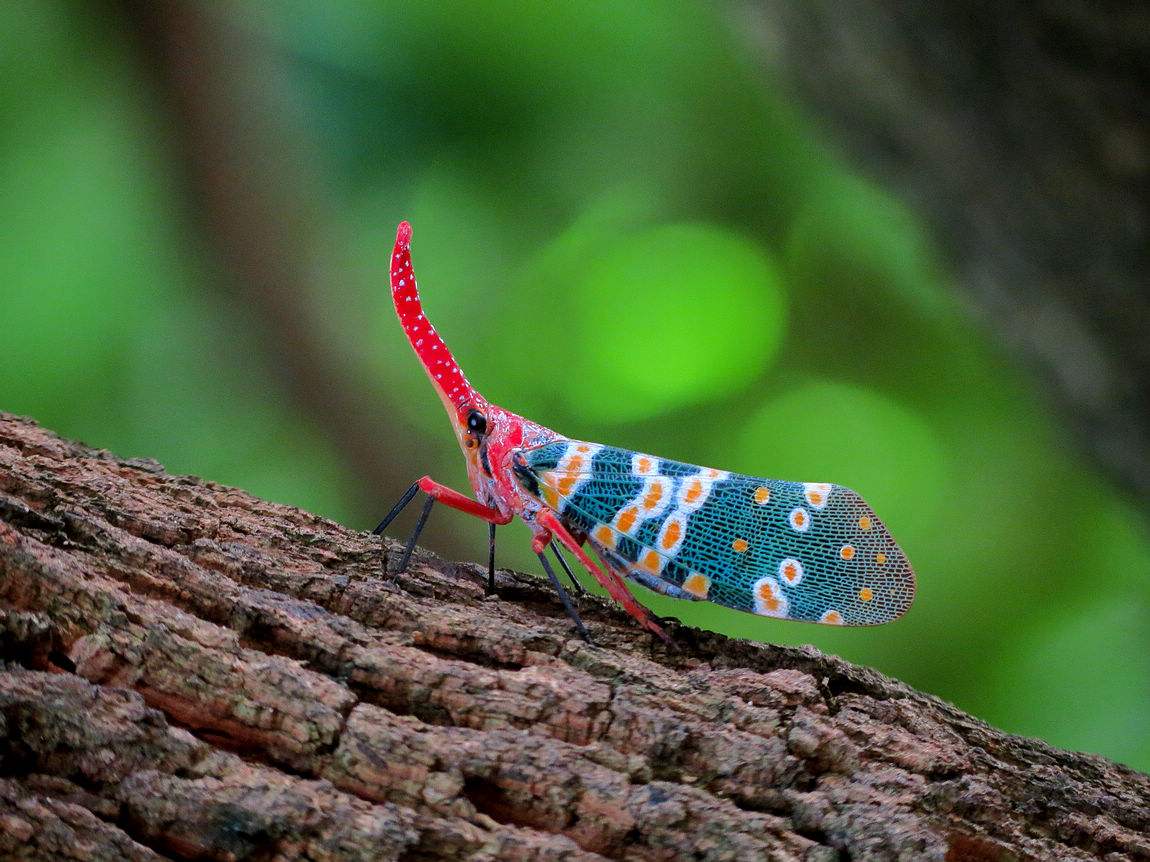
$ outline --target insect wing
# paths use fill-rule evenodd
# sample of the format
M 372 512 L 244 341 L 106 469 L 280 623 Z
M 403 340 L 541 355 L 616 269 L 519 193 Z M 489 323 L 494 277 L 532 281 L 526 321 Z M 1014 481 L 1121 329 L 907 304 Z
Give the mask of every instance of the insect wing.
M 903 615 L 913 602 L 916 580 L 907 558 L 878 517 L 855 491 L 835 484 L 791 482 L 759 478 L 676 462 L 628 450 L 563 439 L 523 452 L 531 492 L 581 531 L 619 571 L 657 590 L 680 598 L 703 599 L 743 611 L 802 621 L 857 626 L 887 623 Z

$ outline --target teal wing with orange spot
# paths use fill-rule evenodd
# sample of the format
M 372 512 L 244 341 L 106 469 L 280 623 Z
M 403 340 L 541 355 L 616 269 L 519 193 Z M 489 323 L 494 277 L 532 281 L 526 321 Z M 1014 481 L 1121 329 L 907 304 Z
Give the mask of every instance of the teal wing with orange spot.
M 679 598 L 703 599 L 738 610 L 806 622 L 860 626 L 888 623 L 905 613 L 914 599 L 915 577 L 908 559 L 880 520 L 856 492 L 838 485 L 770 480 L 676 462 L 629 450 L 561 439 L 523 452 L 517 478 L 526 490 L 578 529 L 618 572 L 659 591 Z

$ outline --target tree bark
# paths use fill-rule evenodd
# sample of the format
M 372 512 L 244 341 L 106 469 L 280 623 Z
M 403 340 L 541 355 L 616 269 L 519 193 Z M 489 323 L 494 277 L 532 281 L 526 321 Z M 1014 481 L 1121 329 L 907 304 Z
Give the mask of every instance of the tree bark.
M 957 282 L 999 340 L 1043 378 L 1048 396 L 1085 451 L 1145 505 L 1150 503 L 1150 293 L 1146 288 L 1150 254 L 1150 123 L 1144 106 L 1150 82 L 1150 6 L 1128 0 L 1103 4 L 1066 0 L 1026 3 L 929 2 L 736 0 L 731 4 L 754 57 L 812 113 L 851 161 L 923 214 L 954 270 Z
M 498 597 L 484 597 L 484 567 L 443 561 L 418 548 L 408 574 L 383 577 L 378 538 L 199 479 L 167 475 L 154 461 L 124 460 L 59 438 L 23 418 L 0 416 L 0 856 L 35 859 L 491 859 L 1150 859 L 1150 778 L 1109 761 L 1001 733 L 932 696 L 815 650 L 758 645 L 673 625 L 674 652 L 648 637 L 604 599 L 579 600 L 596 645 L 582 643 L 542 579 L 500 570 Z

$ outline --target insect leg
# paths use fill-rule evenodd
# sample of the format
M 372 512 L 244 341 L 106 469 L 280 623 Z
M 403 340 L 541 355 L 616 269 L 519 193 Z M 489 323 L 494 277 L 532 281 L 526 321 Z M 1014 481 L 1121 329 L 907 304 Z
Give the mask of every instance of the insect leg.
M 498 525 L 509 524 L 513 517 L 510 513 L 505 515 L 496 509 L 482 504 L 436 481 L 425 475 L 417 484 L 424 491 L 430 496 L 450 507 Z
M 550 542 L 551 550 L 565 572 L 575 591 L 579 595 L 585 595 L 586 591 L 575 576 L 572 570 L 560 551 L 554 540 Z
M 651 615 L 634 597 L 627 589 L 621 578 L 609 566 L 604 572 L 590 558 L 554 513 L 544 508 L 537 517 L 537 523 L 551 532 L 580 562 L 588 571 L 608 592 L 641 626 L 657 635 L 668 644 L 672 643 L 660 626 L 652 620 Z
M 580 636 L 588 643 L 593 643 L 585 627 L 566 592 L 541 549 L 536 553 L 549 579 L 556 590 L 567 614 L 573 621 Z
M 425 476 L 416 484 L 429 495 L 429 499 L 437 500 L 450 507 L 485 520 L 489 523 L 489 556 L 488 577 L 486 588 L 488 594 L 495 594 L 495 526 L 510 523 L 512 518 L 510 514 L 505 515 L 498 510 L 481 504 L 433 480 L 429 476 Z
M 435 502 L 435 498 L 429 495 L 425 502 L 415 528 L 406 545 L 397 570 L 397 574 L 405 571 L 417 540 L 425 525 Z
M 419 481 L 412 484 L 372 532 L 375 535 L 382 535 L 392 521 L 411 501 L 419 489 Z
M 489 522 L 489 560 L 488 581 L 486 591 L 488 595 L 496 593 L 495 582 L 495 548 L 496 524 L 493 522 Z
M 419 490 L 425 491 L 428 498 L 415 529 L 405 548 L 397 573 L 405 571 L 415 544 L 426 523 L 434 502 L 439 501 L 450 507 L 483 519 L 492 525 L 490 551 L 488 589 L 494 592 L 494 525 L 509 523 L 513 516 L 509 514 L 505 515 L 498 510 L 481 504 L 428 477 L 424 476 L 410 487 L 378 526 L 373 530 L 373 534 L 381 534 L 398 514 L 408 505 Z

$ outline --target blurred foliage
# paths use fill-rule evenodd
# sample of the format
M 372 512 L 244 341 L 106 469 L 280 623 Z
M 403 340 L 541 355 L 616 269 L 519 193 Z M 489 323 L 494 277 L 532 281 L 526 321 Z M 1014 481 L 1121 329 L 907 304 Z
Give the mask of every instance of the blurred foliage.
M 769 622 L 732 611 L 642 596 L 657 611 L 743 637 L 815 645 L 891 673 L 1008 729 L 1150 768 L 1149 543 L 1142 518 L 1068 448 L 1031 382 L 970 320 L 913 214 L 841 164 L 801 115 L 744 59 L 730 22 L 704 3 L 651 2 L 588 15 L 579 4 L 268 3 L 237 4 L 230 13 L 274 73 L 257 83 L 290 109 L 313 143 L 328 219 L 309 254 L 340 280 L 305 298 L 385 391 L 395 417 L 379 438 L 402 434 L 426 441 L 425 457 L 395 487 L 426 471 L 463 489 L 465 476 L 446 422 L 389 309 L 385 262 L 395 223 L 406 216 L 415 224 L 414 252 L 429 313 L 476 384 L 493 400 L 568 434 L 779 479 L 841 482 L 864 493 L 906 548 L 920 576 L 919 600 L 907 618 L 893 626 L 855 632 Z M 28 414 L 62 433 L 322 512 L 362 529 L 381 513 L 356 506 L 356 469 L 340 454 L 339 417 L 305 415 L 286 398 L 250 316 L 212 287 L 218 275 L 190 225 L 165 122 L 125 39 L 105 20 L 63 2 L 0 5 L 0 212 L 6 229 L 0 255 L 5 363 L 0 363 L 0 408 Z M 486 529 L 444 511 L 430 537 L 481 553 Z M 524 529 L 512 527 L 500 543 L 504 563 L 533 568 Z

